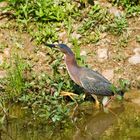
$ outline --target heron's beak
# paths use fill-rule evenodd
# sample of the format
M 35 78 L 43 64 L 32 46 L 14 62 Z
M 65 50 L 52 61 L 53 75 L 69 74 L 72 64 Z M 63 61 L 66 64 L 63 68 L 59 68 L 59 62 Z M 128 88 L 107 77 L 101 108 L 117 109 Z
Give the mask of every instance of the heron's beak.
M 47 46 L 51 48 L 57 48 L 58 45 L 54 44 L 47 44 L 49 43 L 45 44 Z

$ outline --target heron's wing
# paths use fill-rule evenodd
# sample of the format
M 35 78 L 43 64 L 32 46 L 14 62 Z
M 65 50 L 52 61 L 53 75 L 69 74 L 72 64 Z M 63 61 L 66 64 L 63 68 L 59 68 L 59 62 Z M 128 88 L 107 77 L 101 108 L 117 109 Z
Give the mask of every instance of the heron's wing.
M 97 71 L 95 71 L 91 69 L 83 67 L 81 71 L 85 74 L 83 75 L 85 75 L 91 78 L 95 79 L 99 81 L 103 81 L 109 83 L 111 82 L 107 79 Z
M 92 93 L 96 95 L 109 96 L 113 95 L 113 93 L 111 89 L 111 85 L 110 83 L 105 81 L 101 81 L 97 79 L 86 76 L 87 77 L 81 77 L 80 81 L 83 88 L 88 92 L 92 94 Z

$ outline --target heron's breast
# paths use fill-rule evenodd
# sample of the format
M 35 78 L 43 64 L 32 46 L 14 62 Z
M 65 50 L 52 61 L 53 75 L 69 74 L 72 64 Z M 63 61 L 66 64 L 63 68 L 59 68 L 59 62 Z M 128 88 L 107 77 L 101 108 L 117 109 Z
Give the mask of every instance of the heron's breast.
M 70 66 L 66 64 L 66 67 L 71 79 L 77 84 L 80 85 L 80 72 L 78 68 L 74 66 Z

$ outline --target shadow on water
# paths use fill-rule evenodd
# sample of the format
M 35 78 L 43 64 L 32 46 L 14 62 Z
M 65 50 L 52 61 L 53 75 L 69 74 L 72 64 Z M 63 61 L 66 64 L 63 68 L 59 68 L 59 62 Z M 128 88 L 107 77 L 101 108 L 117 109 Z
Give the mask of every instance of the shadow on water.
M 81 125 L 81 123 L 78 127 L 77 125 L 77 129 L 73 137 L 73 140 L 92 140 L 96 139 L 98 140 L 102 134 L 103 134 L 105 130 L 109 128 L 109 126 L 113 124 L 116 121 L 119 114 L 124 111 L 124 109 L 123 104 L 121 107 L 117 107 L 111 110 L 108 110 L 108 113 L 106 113 L 102 110 L 98 110 L 94 111 L 91 115 L 87 115 L 86 113 L 84 120 L 85 118 L 85 122 Z
M 127 139 L 140 139 L 140 109 L 139 111 L 140 103 L 140 93 L 138 92 L 133 93 L 135 94 L 129 93 L 123 102 L 114 101 L 111 106 L 111 109 L 107 112 L 102 109 L 94 109 L 92 104 L 90 103 L 85 103 L 77 108 L 76 112 L 72 119 L 71 123 L 65 126 L 59 126 L 55 129 L 53 129 L 46 125 L 44 126 L 39 125 L 37 121 L 32 120 L 27 116 L 27 112 L 26 112 L 19 106 L 13 106 L 10 111 L 11 111 L 12 116 L 18 116 L 18 118 L 13 118 L 9 120 L 6 124 L 1 125 L 0 132 L 0 140 L 65 140 L 63 139 L 70 140 L 105 140 L 112 139 L 116 140 Z M 29 125 L 33 123 L 34 121 L 34 125 Z

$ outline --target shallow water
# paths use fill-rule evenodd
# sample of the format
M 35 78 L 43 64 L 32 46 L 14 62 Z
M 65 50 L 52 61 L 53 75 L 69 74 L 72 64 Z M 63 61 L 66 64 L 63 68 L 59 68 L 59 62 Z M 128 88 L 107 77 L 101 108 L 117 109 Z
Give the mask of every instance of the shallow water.
M 87 102 L 78 107 L 73 116 L 70 124 L 63 126 L 60 125 L 54 129 L 51 128 L 54 128 L 47 125 L 39 125 L 38 122 L 33 120 L 33 117 L 32 119 L 28 118 L 28 117 L 25 111 L 19 106 L 13 106 L 10 111 L 11 116 L 15 116 L 15 118 L 12 118 L 2 125 L 1 124 L 0 133 L 0 140 L 65 140 L 63 139 L 70 140 L 106 140 L 110 139 L 117 140 L 139 140 L 140 138 L 140 91 L 134 91 L 126 94 L 125 98 L 122 102 L 118 101 L 113 101 L 110 106 L 110 109 L 106 110 L 102 109 L 104 108 L 99 109 L 95 109 L 91 103 L 87 103 Z

